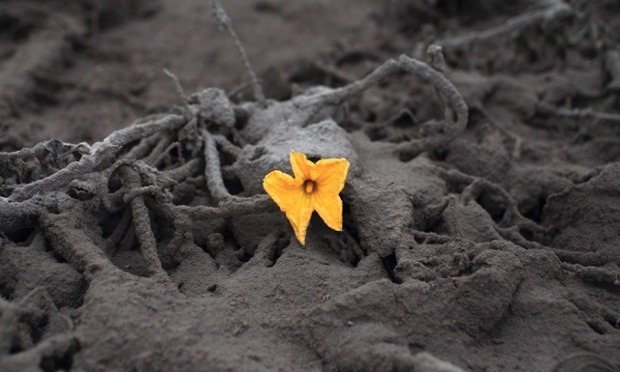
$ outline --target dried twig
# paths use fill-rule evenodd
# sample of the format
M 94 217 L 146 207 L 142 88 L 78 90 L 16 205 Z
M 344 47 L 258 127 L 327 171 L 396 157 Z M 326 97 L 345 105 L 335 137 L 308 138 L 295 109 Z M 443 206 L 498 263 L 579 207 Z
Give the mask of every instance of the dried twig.
M 223 152 L 227 153 L 235 158 L 238 157 L 241 152 L 241 148 L 237 146 L 232 143 L 225 137 L 221 135 L 213 135 L 213 139 L 214 139 L 217 145 L 219 145 Z
M 145 157 L 150 153 L 152 153 L 153 149 L 159 142 L 161 137 L 160 133 L 156 133 L 140 140 L 138 144 L 134 146 L 125 154 L 124 159 L 141 159 Z
M 12 201 L 23 201 L 50 190 L 56 190 L 66 185 L 74 179 L 91 172 L 94 171 L 103 164 L 114 162 L 116 156 L 124 146 L 132 142 L 145 137 L 162 130 L 172 129 L 176 129 L 187 122 L 183 116 L 175 115 L 169 115 L 164 118 L 133 126 L 123 129 L 114 132 L 103 141 L 95 143 L 92 147 L 92 151 L 90 155 L 85 155 L 78 161 L 70 164 L 66 167 L 51 175 L 43 179 L 22 186 L 14 190 L 9 199 Z
M 165 160 L 169 160 L 171 156 L 170 152 L 173 150 L 176 150 L 178 159 L 181 163 L 181 164 L 185 163 L 185 160 L 182 155 L 182 146 L 179 141 L 175 142 L 174 142 L 167 147 L 153 162 L 153 166 L 158 167 Z
M 0 162 L 12 161 L 16 159 L 26 159 L 35 156 L 35 154 L 45 149 L 45 143 L 42 142 L 37 144 L 31 148 L 25 148 L 17 151 L 0 153 Z
M 564 109 L 562 108 L 556 109 L 546 106 L 539 105 L 537 108 L 538 111 L 545 114 L 554 115 L 564 117 L 581 119 L 588 118 L 604 121 L 609 121 L 620 122 L 620 114 L 594 111 L 588 108 L 584 109 Z
M 448 144 L 465 130 L 468 118 L 468 108 L 460 94 L 454 86 L 443 74 L 427 64 L 402 54 L 397 61 L 390 59 L 378 67 L 365 77 L 346 86 L 331 90 L 321 91 L 306 99 L 312 104 L 321 107 L 327 105 L 338 105 L 348 98 L 357 95 L 374 86 L 389 76 L 402 71 L 410 72 L 433 86 L 441 96 L 445 99 L 456 115 L 456 122 L 452 123 L 440 135 L 423 138 L 401 143 L 393 146 L 396 151 L 418 152 L 432 150 Z
M 168 77 L 170 77 L 174 84 L 176 93 L 179 98 L 184 109 L 186 115 L 191 115 L 192 115 L 192 111 L 189 105 L 189 98 L 185 94 L 181 84 L 177 76 L 168 70 L 169 69 L 164 68 L 163 71 Z M 190 120 L 189 116 L 188 117 L 188 121 Z
M 178 183 L 190 177 L 199 171 L 201 167 L 202 163 L 201 159 L 192 159 L 177 168 L 171 169 L 161 172 L 165 177 L 170 179 Z
M 350 75 L 346 72 L 341 70 L 337 67 L 330 65 L 320 61 L 313 62 L 313 64 L 317 69 L 325 74 L 343 82 L 348 84 L 353 83 L 356 79 Z
M 39 221 L 54 251 L 69 262 L 76 269 L 84 273 L 87 280 L 92 281 L 96 276 L 101 275 L 107 276 L 120 271 L 110 260 L 109 260 L 98 246 L 94 244 L 83 229 L 76 226 L 80 213 L 75 213 L 75 211 L 66 210 L 63 214 L 57 215 L 52 214 L 46 211 L 42 211 L 39 217 Z
M 161 262 L 157 253 L 157 242 L 155 237 L 151 228 L 150 217 L 148 209 L 145 204 L 144 200 L 142 196 L 136 196 L 130 201 L 132 210 L 132 216 L 142 255 L 145 260 L 149 274 L 159 281 L 170 284 L 170 279 L 162 267 Z M 130 191 L 141 186 L 141 181 L 138 172 L 131 167 L 125 166 L 120 169 L 124 182 Z
M 24 202 L 16 202 L 0 196 L 0 230 L 4 232 L 10 232 L 15 231 L 32 226 L 36 221 L 38 215 L 38 211 L 44 204 L 44 199 L 41 195 L 30 199 Z
M 272 212 L 277 211 L 279 207 L 266 195 L 262 194 L 251 197 L 224 201 L 220 203 L 218 207 L 198 206 L 175 206 L 174 209 L 179 213 L 184 213 L 194 220 L 200 219 L 207 220 L 218 218 L 229 218 L 234 216 Z
M 220 27 L 229 33 L 233 39 L 236 47 L 242 60 L 244 67 L 250 78 L 251 84 L 254 94 L 255 99 L 259 102 L 262 107 L 266 107 L 266 100 L 261 86 L 251 66 L 245 50 L 232 25 L 232 22 L 219 0 L 211 0 L 211 4 L 213 12 L 213 16 Z
M 546 228 L 525 217 L 519 212 L 517 204 L 509 193 L 500 186 L 489 181 L 483 178 L 472 176 L 453 169 L 454 170 L 442 170 L 439 175 L 446 180 L 458 184 L 467 185 L 461 195 L 462 203 L 467 203 L 478 198 L 484 191 L 489 192 L 496 196 L 500 197 L 504 204 L 505 212 L 497 228 L 497 230 L 501 235 L 514 241 L 513 230 L 507 228 L 516 228 L 520 231 L 524 230 L 536 234 L 540 234 L 544 235 L 548 232 Z
M 465 48 L 472 44 L 478 43 L 509 34 L 519 32 L 523 29 L 538 24 L 546 24 L 556 19 L 567 17 L 573 13 L 572 7 L 560 0 L 543 0 L 538 3 L 547 5 L 544 9 L 531 11 L 507 20 L 500 25 L 492 28 L 469 35 L 436 41 L 437 44 L 447 49 L 456 48 Z
M 155 166 L 157 162 L 161 157 L 166 155 L 169 147 L 173 144 L 173 140 L 168 136 L 162 136 L 157 144 L 151 151 L 148 156 L 141 159 L 144 163 Z
M 106 243 L 106 252 L 114 252 L 122 239 L 126 235 L 130 221 L 131 216 L 130 212 L 127 208 L 123 213 L 121 217 L 116 226 L 112 232 L 107 238 Z
M 130 190 L 123 194 L 123 203 L 131 203 L 134 199 L 139 198 L 146 196 L 159 197 L 163 197 L 164 194 L 160 186 L 152 185 L 147 186 L 137 187 Z
M 234 197 L 228 191 L 225 186 L 222 176 L 220 164 L 219 154 L 214 140 L 207 130 L 203 129 L 201 131 L 204 143 L 205 171 L 205 176 L 208 189 L 213 199 L 218 203 L 223 200 L 229 199 Z

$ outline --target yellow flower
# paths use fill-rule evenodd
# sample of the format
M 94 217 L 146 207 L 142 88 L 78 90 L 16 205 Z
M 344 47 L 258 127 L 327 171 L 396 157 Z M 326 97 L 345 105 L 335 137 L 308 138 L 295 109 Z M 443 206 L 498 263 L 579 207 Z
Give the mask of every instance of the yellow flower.
M 330 228 L 342 232 L 342 201 L 338 195 L 344 186 L 350 162 L 343 158 L 322 159 L 315 163 L 307 159 L 306 155 L 292 151 L 290 157 L 294 178 L 287 174 L 277 170 L 271 172 L 264 178 L 263 187 L 269 195 L 286 215 L 292 226 L 299 242 L 304 246 L 307 228 L 313 211 L 317 211 L 319 215 Z

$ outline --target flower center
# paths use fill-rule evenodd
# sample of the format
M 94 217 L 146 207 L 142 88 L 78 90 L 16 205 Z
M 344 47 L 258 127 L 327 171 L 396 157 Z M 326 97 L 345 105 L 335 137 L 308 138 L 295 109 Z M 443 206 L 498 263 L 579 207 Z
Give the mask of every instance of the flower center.
M 312 193 L 315 187 L 315 182 L 311 180 L 306 180 L 304 183 L 304 187 L 307 194 L 308 192 L 308 194 Z

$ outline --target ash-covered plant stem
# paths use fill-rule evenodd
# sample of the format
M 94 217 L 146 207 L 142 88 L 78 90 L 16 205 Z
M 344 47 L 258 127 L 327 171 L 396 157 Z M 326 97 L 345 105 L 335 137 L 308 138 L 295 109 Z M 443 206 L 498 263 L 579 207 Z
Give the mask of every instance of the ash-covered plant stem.
M 327 94 L 336 101 L 342 100 L 360 93 L 377 84 L 388 76 L 396 73 L 400 71 L 406 71 L 412 73 L 433 86 L 439 94 L 441 98 L 446 100 L 448 105 L 453 109 L 456 114 L 456 120 L 452 125 L 451 129 L 438 138 L 434 138 L 422 139 L 423 143 L 405 143 L 401 144 L 402 150 L 405 150 L 412 146 L 427 149 L 441 145 L 445 145 L 449 143 L 461 133 L 465 130 L 468 118 L 468 107 L 460 94 L 453 84 L 439 71 L 425 63 L 405 55 L 401 55 L 398 60 L 390 59 L 362 79 Z M 435 53 L 434 58 L 438 58 L 436 50 L 432 49 Z
M 157 251 L 157 242 L 151 227 L 149 212 L 142 195 L 134 198 L 130 201 L 135 230 L 139 242 L 141 254 L 145 260 L 149 274 L 157 280 L 170 284 L 169 278 L 163 269 Z M 130 189 L 134 189 L 140 187 L 141 183 L 139 174 L 128 166 L 120 167 L 121 174 L 127 185 Z
M 266 107 L 266 100 L 261 86 L 251 66 L 244 48 L 232 25 L 232 22 L 219 0 L 211 0 L 211 4 L 213 12 L 213 16 L 220 27 L 229 33 L 233 39 L 241 58 L 245 69 L 249 76 L 255 99 L 259 102 L 262 107 Z
M 47 191 L 54 190 L 66 185 L 74 179 L 80 176 L 94 171 L 100 166 L 105 163 L 113 163 L 116 159 L 117 154 L 122 150 L 124 146 L 139 139 L 147 137 L 156 132 L 167 129 L 173 130 L 178 128 L 187 122 L 183 116 L 175 115 L 169 115 L 160 119 L 122 129 L 114 132 L 103 141 L 94 144 L 90 155 L 84 155 L 79 161 L 71 163 L 66 167 L 51 175 L 42 179 L 19 187 L 10 195 L 9 200 L 14 201 L 23 201 L 31 198 L 38 194 L 43 194 Z
M 216 143 L 212 135 L 211 136 L 207 130 L 203 129 L 201 131 L 204 143 L 205 175 L 207 187 L 213 199 L 218 203 L 221 201 L 233 197 L 226 188 L 222 176 L 220 162 L 219 153 L 216 147 Z
M 500 25 L 492 28 L 469 35 L 447 39 L 435 42 L 445 48 L 465 48 L 472 44 L 492 39 L 497 37 L 515 32 L 519 32 L 525 28 L 537 24 L 546 24 L 556 19 L 567 17 L 573 13 L 571 6 L 560 0 L 543 0 L 538 3 L 547 6 L 540 10 L 535 10 L 521 14 L 504 22 Z

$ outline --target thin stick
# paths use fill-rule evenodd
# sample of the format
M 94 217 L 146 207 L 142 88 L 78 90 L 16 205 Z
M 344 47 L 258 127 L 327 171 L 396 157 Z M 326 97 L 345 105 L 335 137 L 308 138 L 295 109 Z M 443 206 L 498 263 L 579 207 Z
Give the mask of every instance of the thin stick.
M 262 194 L 251 197 L 232 200 L 221 202 L 218 207 L 196 206 L 173 206 L 178 213 L 184 213 L 194 220 L 202 219 L 203 220 L 208 220 L 216 218 L 227 218 L 240 215 L 264 213 L 277 211 L 279 207 L 266 195 Z
M 431 150 L 448 144 L 465 130 L 468 118 L 468 107 L 459 92 L 454 86 L 443 74 L 427 64 L 402 54 L 398 60 L 390 59 L 375 69 L 365 77 L 341 88 L 319 92 L 313 97 L 302 96 L 309 104 L 318 106 L 329 104 L 337 105 L 348 98 L 359 94 L 376 85 L 388 76 L 403 71 L 412 73 L 433 86 L 440 95 L 444 98 L 455 113 L 457 117 L 456 121 L 442 135 L 413 140 L 408 142 L 404 142 L 392 147 L 395 151 L 412 152 L 420 152 L 426 150 Z M 434 53 L 438 53 L 436 49 L 432 49 Z
M 91 172 L 102 164 L 114 161 L 117 155 L 125 145 L 137 140 L 148 136 L 156 132 L 167 129 L 176 129 L 187 122 L 185 117 L 178 115 L 169 115 L 163 118 L 132 126 L 114 132 L 103 141 L 95 143 L 92 147 L 92 151 L 91 155 L 85 155 L 79 161 L 71 163 L 66 167 L 51 175 L 43 179 L 27 184 L 15 189 L 8 199 L 12 201 L 23 201 L 33 197 L 38 194 L 42 194 L 49 190 L 56 190 L 72 181 L 75 178 Z
M 123 213 L 120 220 L 117 224 L 113 231 L 110 235 L 106 240 L 106 250 L 108 253 L 115 252 L 118 245 L 127 232 L 130 221 L 130 212 L 126 209 Z
M 433 85 L 447 99 L 448 103 L 455 111 L 457 115 L 457 120 L 454 124 L 455 127 L 450 137 L 455 137 L 464 130 L 467 122 L 468 112 L 467 106 L 458 91 L 450 81 L 441 73 L 425 63 L 419 61 L 405 55 L 401 55 L 397 61 L 390 59 L 370 73 L 366 77 L 344 87 L 334 90 L 333 93 L 336 97 L 348 97 L 362 92 L 371 87 L 376 85 L 387 76 L 391 75 L 403 70 L 412 73 L 427 82 Z
M 594 111 L 588 108 L 584 109 L 554 109 L 544 106 L 539 106 L 538 110 L 543 113 L 565 117 L 574 118 L 590 118 L 605 121 L 611 121 L 620 122 L 620 114 L 603 112 Z
M 177 168 L 171 169 L 161 172 L 165 177 L 179 183 L 195 174 L 201 167 L 202 161 L 199 159 L 192 159 Z
M 177 76 L 164 67 L 163 72 L 169 77 L 170 77 L 173 82 L 176 92 L 185 110 L 187 115 L 191 115 L 192 111 L 189 105 L 189 98 L 185 94 L 181 84 Z
M 540 2 L 550 4 L 547 8 L 540 10 L 528 12 L 507 20 L 500 25 L 480 32 L 465 36 L 441 40 L 435 43 L 445 48 L 464 48 L 472 44 L 488 40 L 518 31 L 535 24 L 546 24 L 554 19 L 567 17 L 573 13 L 572 7 L 560 0 L 547 0 Z
M 221 135 L 213 135 L 213 138 L 218 145 L 219 145 L 223 152 L 225 152 L 235 157 L 235 158 L 239 156 L 241 152 L 241 148 L 237 146 L 232 143 L 225 137 Z
M 45 143 L 42 142 L 37 144 L 31 148 L 25 148 L 12 152 L 6 152 L 0 153 L 0 162 L 3 162 L 11 160 L 20 159 L 26 159 L 35 155 L 39 151 L 45 149 Z
M 149 212 L 142 196 L 137 196 L 131 200 L 132 215 L 136 234 L 138 238 L 141 253 L 146 262 L 149 274 L 159 281 L 170 284 L 170 279 L 162 267 L 157 251 L 157 242 L 152 230 L 150 221 Z M 139 188 L 141 185 L 140 176 L 135 170 L 128 166 L 124 166 L 120 170 L 127 187 L 131 189 Z
M 207 187 L 213 199 L 218 203 L 223 200 L 228 199 L 233 197 L 228 191 L 225 186 L 222 176 L 219 155 L 215 141 L 208 131 L 202 128 L 201 133 L 203 138 L 204 144 L 205 170 L 205 175 Z
M 261 86 L 251 66 L 245 50 L 232 25 L 232 22 L 219 0 L 211 0 L 211 4 L 213 12 L 213 16 L 220 27 L 229 33 L 233 39 L 236 47 L 241 57 L 245 69 L 249 76 L 255 99 L 259 102 L 262 107 L 266 107 L 266 100 Z
M 141 160 L 145 163 L 149 165 L 156 166 L 156 161 L 161 156 L 166 154 L 170 145 L 172 144 L 173 140 L 170 136 L 162 136 L 157 144 L 151 151 L 148 155 Z
M 525 217 L 519 212 L 517 204 L 509 193 L 500 186 L 483 178 L 472 176 L 453 169 L 448 171 L 441 171 L 440 176 L 445 179 L 468 184 L 463 191 L 461 195 L 462 202 L 466 204 L 477 199 L 483 191 L 487 191 L 499 196 L 505 204 L 505 213 L 500 223 L 506 225 L 515 224 L 521 229 L 526 229 L 534 233 L 539 233 L 546 234 L 547 230 L 533 221 Z
M 156 167 L 164 160 L 169 157 L 170 157 L 170 152 L 174 149 L 176 149 L 179 154 L 182 150 L 182 146 L 178 141 L 169 145 L 152 163 L 153 166 Z M 183 162 L 185 160 L 180 156 L 179 155 L 179 160 Z
M 60 215 L 55 215 L 43 210 L 40 215 L 39 220 L 54 251 L 65 259 L 77 270 L 84 273 L 87 281 L 91 282 L 95 276 L 100 275 L 108 276 L 120 270 L 106 257 L 101 248 L 94 244 L 83 229 L 77 228 L 74 219 L 81 214 L 70 211 L 66 211 Z
M 23 202 L 16 202 L 0 196 L 0 231 L 5 232 L 9 232 L 14 231 L 31 226 L 36 222 L 38 211 L 44 204 L 44 198 L 40 196 L 35 197 Z

